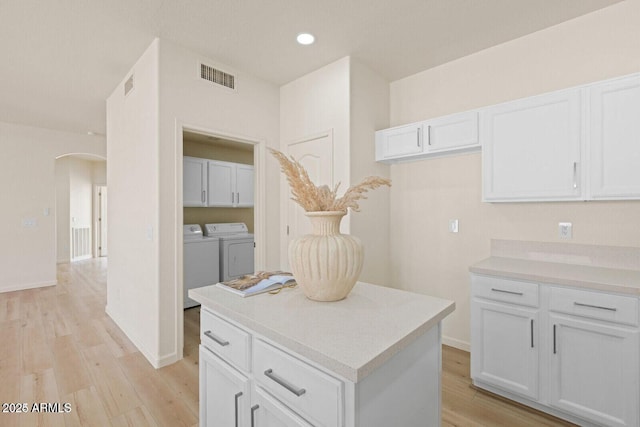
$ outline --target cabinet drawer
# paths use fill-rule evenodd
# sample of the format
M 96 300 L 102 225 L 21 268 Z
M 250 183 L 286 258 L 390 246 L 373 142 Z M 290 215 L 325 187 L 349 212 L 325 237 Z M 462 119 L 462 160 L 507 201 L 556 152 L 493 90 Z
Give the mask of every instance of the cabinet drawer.
M 638 325 L 638 298 L 583 290 L 558 287 L 551 287 L 550 310 L 589 318 L 604 320 L 617 323 L 632 325 Z
M 539 295 L 538 284 L 487 276 L 478 276 L 474 275 L 472 278 L 472 294 L 475 296 L 492 300 L 500 301 L 527 306 L 538 307 L 539 303 Z
M 296 412 L 318 426 L 343 426 L 343 383 L 293 356 L 263 341 L 256 339 L 253 345 L 253 370 L 256 380 L 267 390 Z
M 250 370 L 250 345 L 251 335 L 243 330 L 216 316 L 203 308 L 201 311 L 201 327 L 200 336 L 202 344 L 228 362 L 247 372 Z

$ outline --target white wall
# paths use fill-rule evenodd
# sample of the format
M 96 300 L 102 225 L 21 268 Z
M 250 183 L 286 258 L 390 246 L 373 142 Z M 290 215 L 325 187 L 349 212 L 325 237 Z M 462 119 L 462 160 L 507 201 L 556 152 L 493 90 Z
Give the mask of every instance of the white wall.
M 285 153 L 289 144 L 329 130 L 333 130 L 333 168 L 334 184 L 340 182 L 340 196 L 351 185 L 370 175 L 389 176 L 388 166 L 375 163 L 374 146 L 374 130 L 388 126 L 389 85 L 385 80 L 353 58 L 345 57 L 285 85 L 280 88 L 280 115 L 281 149 Z M 360 280 L 381 284 L 388 284 L 388 233 L 389 189 L 380 189 L 368 194 L 369 199 L 361 202 L 361 212 L 348 214 L 341 223 L 341 231 L 360 237 L 365 247 L 365 261 Z M 283 230 L 286 225 L 286 197 L 284 197 L 281 206 Z M 283 238 L 281 245 L 281 256 L 287 256 L 287 241 Z
M 158 227 L 159 173 L 158 157 L 159 61 L 159 41 L 155 40 L 118 85 L 107 100 L 107 171 L 109 190 L 107 213 L 109 220 L 107 243 L 109 250 L 109 271 L 107 285 L 107 312 L 149 360 L 155 364 L 158 355 L 159 317 L 158 259 L 159 247 Z M 124 81 L 134 74 L 135 86 L 128 96 L 124 96 Z
M 0 180 L 4 186 L 2 193 L 0 215 L 0 292 L 50 285 L 56 284 L 56 242 L 55 238 L 56 220 L 56 191 L 55 158 L 70 153 L 87 153 L 105 157 L 105 142 L 104 138 L 0 122 L 0 145 L 2 153 L 0 157 Z M 35 227 L 23 227 L 24 219 L 35 220 Z M 49 215 L 45 216 L 45 209 L 49 209 Z
M 182 125 L 260 142 L 266 146 L 278 146 L 278 91 L 275 86 L 241 73 L 236 73 L 237 91 L 221 89 L 199 79 L 199 56 L 165 40 L 155 40 L 132 69 L 136 77 L 136 88 L 125 100 L 121 83 L 107 102 L 109 203 L 108 207 L 109 227 L 108 245 L 109 249 L 108 311 L 155 367 L 174 362 L 179 355 L 178 342 L 182 325 L 180 301 L 182 294 L 182 205 L 180 200 L 182 189 Z M 279 200 L 277 163 L 267 158 L 264 185 L 269 189 L 264 216 L 266 220 L 262 232 L 266 234 L 265 268 L 275 269 L 279 267 L 278 206 Z
M 640 247 L 640 202 L 511 203 L 495 204 L 481 203 L 481 154 L 474 154 L 420 161 L 392 166 L 391 217 L 391 254 L 392 274 L 397 287 L 455 300 L 457 310 L 443 322 L 445 341 L 463 348 L 469 348 L 469 285 L 468 266 L 489 256 L 490 238 L 557 242 L 557 222 L 572 221 L 575 243 Z M 391 126 L 475 108 L 625 74 L 640 71 L 640 0 L 629 0 L 395 82 L 391 84 Z M 460 219 L 460 234 L 447 233 L 447 221 L 454 218 Z
M 56 223 L 56 255 L 57 263 L 61 263 L 70 262 L 71 255 L 70 236 L 70 174 L 69 170 L 70 166 L 70 157 L 66 156 L 56 160 L 55 165 L 56 197 L 56 205 L 55 209 Z
M 70 158 L 69 179 L 70 205 L 70 211 L 71 227 L 74 228 L 92 227 L 93 171 L 93 162 L 76 158 Z

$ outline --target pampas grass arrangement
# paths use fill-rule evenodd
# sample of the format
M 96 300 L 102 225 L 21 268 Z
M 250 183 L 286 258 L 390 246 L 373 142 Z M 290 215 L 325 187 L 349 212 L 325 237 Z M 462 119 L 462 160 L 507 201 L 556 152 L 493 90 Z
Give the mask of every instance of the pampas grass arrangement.
M 312 182 L 303 166 L 292 157 L 288 157 L 278 150 L 269 149 L 280 164 L 281 170 L 285 175 L 290 186 L 292 194 L 292 200 L 300 205 L 306 212 L 327 211 L 345 211 L 349 209 L 358 212 L 359 208 L 358 200 L 366 199 L 365 193 L 381 186 L 391 186 L 391 180 L 375 176 L 368 177 L 358 184 L 350 187 L 342 197 L 338 198 L 337 193 L 340 183 L 332 189 L 325 185 L 317 186 Z

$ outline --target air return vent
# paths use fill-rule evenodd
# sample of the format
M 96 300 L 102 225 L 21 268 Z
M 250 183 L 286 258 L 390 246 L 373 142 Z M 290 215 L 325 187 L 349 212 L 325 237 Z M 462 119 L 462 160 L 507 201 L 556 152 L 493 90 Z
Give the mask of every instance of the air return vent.
M 125 81 L 124 88 L 124 95 L 126 96 L 133 90 L 134 86 L 134 76 L 133 74 Z
M 204 80 L 210 81 L 211 82 L 231 89 L 235 89 L 235 77 L 232 75 L 219 70 L 205 64 L 200 64 L 200 77 Z

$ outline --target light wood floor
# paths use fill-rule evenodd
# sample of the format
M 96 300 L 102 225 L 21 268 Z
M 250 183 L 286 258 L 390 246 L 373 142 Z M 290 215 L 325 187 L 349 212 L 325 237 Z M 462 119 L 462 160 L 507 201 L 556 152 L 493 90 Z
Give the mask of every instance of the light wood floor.
M 70 413 L 0 413 L 0 427 L 32 426 L 163 427 L 196 426 L 198 422 L 198 375 L 199 309 L 187 310 L 185 316 L 185 337 L 184 360 L 156 371 L 104 312 L 106 301 L 106 259 L 96 259 L 58 266 L 58 286 L 0 294 L 0 403 L 27 403 L 30 410 L 33 403 L 71 403 Z M 570 425 L 470 388 L 468 353 L 445 346 L 443 356 L 443 426 L 566 426 Z

